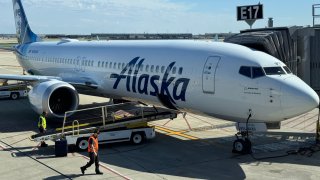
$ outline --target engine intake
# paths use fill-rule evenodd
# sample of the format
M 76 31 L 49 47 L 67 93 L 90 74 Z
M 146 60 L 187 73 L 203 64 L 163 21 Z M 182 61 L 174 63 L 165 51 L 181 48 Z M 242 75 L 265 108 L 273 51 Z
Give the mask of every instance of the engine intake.
M 33 108 L 36 112 L 40 114 L 45 111 L 47 112 L 49 117 L 64 117 L 64 113 L 67 111 L 71 111 L 77 109 L 79 102 L 79 97 L 77 92 L 73 86 L 65 82 L 57 80 L 51 80 L 49 81 L 42 82 L 34 86 L 32 90 L 29 93 L 29 100 Z

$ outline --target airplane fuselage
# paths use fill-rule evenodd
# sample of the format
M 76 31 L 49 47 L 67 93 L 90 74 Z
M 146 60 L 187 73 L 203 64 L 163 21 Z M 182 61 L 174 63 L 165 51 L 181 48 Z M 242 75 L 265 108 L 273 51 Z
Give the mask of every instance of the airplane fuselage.
M 65 40 L 58 42 L 36 42 L 17 46 L 18 51 L 17 56 L 21 65 L 29 74 L 61 77 L 64 81 L 81 77 L 90 79 L 100 86 L 89 93 L 101 96 L 134 100 L 165 106 L 169 108 L 217 117 L 238 122 L 246 120 L 251 110 L 253 116 L 250 122 L 280 121 L 293 116 L 293 114 L 288 115 L 284 113 L 281 101 L 284 96 L 281 89 L 283 80 L 293 78 L 299 83 L 300 79 L 290 73 L 274 76 L 263 76 L 255 78 L 249 78 L 238 74 L 241 66 L 254 67 L 285 66 L 281 61 L 264 53 L 234 44 L 184 40 L 176 41 L 169 40 L 149 41 L 106 41 L 86 42 Z

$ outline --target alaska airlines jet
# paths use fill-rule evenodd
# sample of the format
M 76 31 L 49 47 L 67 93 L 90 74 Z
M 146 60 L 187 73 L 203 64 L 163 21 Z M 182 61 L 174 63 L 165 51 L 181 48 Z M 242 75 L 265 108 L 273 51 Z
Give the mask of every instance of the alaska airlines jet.
M 64 39 L 58 42 L 44 42 L 30 29 L 22 4 L 20 0 L 13 0 L 13 6 L 17 36 L 19 44 L 13 48 L 20 64 L 29 75 L 0 75 L 0 79 L 22 80 L 31 82 L 33 87 L 28 96 L 33 109 L 38 113 L 45 111 L 52 117 L 64 117 L 64 112 L 77 109 L 79 102 L 78 93 L 107 97 L 117 99 L 136 100 L 181 111 L 216 117 L 236 122 L 245 122 L 251 113 L 250 122 L 277 122 L 308 112 L 319 105 L 319 97 L 309 86 L 291 72 L 287 66 L 279 60 L 265 53 L 239 45 L 226 43 L 184 40 L 96 41 L 81 41 L 70 39 Z

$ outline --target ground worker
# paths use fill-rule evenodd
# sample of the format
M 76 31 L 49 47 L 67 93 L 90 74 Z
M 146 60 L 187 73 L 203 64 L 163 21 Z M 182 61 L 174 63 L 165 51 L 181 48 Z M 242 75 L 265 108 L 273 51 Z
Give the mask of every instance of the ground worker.
M 38 123 L 39 132 L 42 134 L 44 134 L 46 131 L 46 112 L 44 112 L 40 115 Z M 44 142 L 46 141 L 41 141 L 41 147 L 45 147 L 49 146 Z
M 95 164 L 95 170 L 96 174 L 103 174 L 99 169 L 99 165 L 98 146 L 98 136 L 100 132 L 99 129 L 95 129 L 93 135 L 90 136 L 88 141 L 89 143 L 88 147 L 88 151 L 90 159 L 90 160 L 85 166 L 81 167 L 80 167 L 82 174 L 84 174 L 86 169 L 92 165 L 94 162 Z

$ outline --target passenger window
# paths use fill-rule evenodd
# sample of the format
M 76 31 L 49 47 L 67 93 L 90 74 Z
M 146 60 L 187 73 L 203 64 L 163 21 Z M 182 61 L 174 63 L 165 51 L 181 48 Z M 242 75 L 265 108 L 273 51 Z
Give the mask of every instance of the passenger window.
M 118 69 L 122 68 L 121 67 L 121 63 L 118 63 Z
M 144 67 L 141 63 L 140 67 L 140 71 L 143 71 L 143 67 Z
M 252 67 L 252 78 L 256 78 L 260 77 L 265 76 L 265 75 L 261 67 Z
M 108 62 L 105 63 L 105 68 L 109 67 L 108 66 Z
M 156 66 L 156 73 L 159 73 L 159 66 Z
M 175 74 L 176 72 L 176 67 L 173 67 L 172 72 L 172 74 Z
M 109 67 L 111 70 L 112 66 L 112 62 L 110 62 Z
M 149 70 L 149 65 L 146 65 L 146 72 L 150 71 Z
M 150 73 L 151 72 L 155 71 L 154 70 L 154 65 L 151 65 Z
M 98 63 L 98 67 L 100 67 L 100 60 Z
M 104 67 L 104 60 L 101 65 L 101 67 Z
M 113 69 L 117 69 L 116 68 L 117 63 L 115 62 L 114 61 Z
M 161 69 L 161 73 L 164 73 L 165 67 L 166 66 L 162 66 Z
M 122 63 L 122 69 L 126 68 L 125 67 L 125 63 Z
M 181 75 L 183 71 L 183 68 L 181 66 L 178 71 L 178 74 Z
M 241 66 L 239 70 L 239 72 L 240 74 L 245 76 L 249 78 L 251 78 L 251 68 L 247 66 Z

